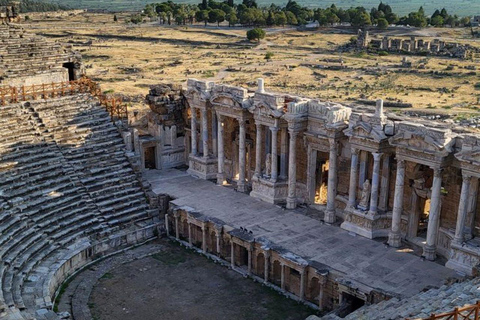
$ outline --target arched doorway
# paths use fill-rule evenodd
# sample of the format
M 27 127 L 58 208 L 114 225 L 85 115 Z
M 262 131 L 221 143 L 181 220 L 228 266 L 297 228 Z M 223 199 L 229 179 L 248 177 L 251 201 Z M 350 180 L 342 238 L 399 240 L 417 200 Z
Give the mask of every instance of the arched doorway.
M 320 283 L 318 278 L 317 277 L 313 277 L 310 281 L 309 283 L 308 290 L 306 294 L 307 300 L 308 300 L 318 305 L 319 301 L 318 301 L 320 290 Z
M 275 260 L 273 263 L 272 274 L 273 272 L 272 279 L 272 283 L 273 283 L 278 286 L 281 286 L 281 265 L 279 261 Z
M 257 256 L 256 263 L 256 274 L 261 277 L 264 277 L 265 273 L 265 257 L 263 253 L 259 253 Z

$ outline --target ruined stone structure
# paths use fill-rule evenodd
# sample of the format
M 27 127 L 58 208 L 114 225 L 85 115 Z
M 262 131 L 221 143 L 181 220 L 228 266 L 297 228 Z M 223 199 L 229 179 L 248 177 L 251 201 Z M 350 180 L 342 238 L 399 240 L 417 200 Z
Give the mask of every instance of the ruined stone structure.
M 63 46 L 61 44 L 47 41 L 44 38 L 28 33 L 22 26 L 10 23 L 5 24 L 0 24 L 0 85 L 7 85 L 19 87 L 26 85 L 35 85 L 48 84 L 78 79 L 82 76 L 81 60 L 81 56 L 69 47 Z
M 251 95 L 245 89 L 189 79 L 185 97 L 189 107 L 190 127 L 186 127 L 189 173 L 203 179 L 215 179 L 219 185 L 233 184 L 237 190 L 271 203 L 282 204 L 291 209 L 300 204 L 308 204 L 325 212 L 324 221 L 333 224 L 339 217 L 343 219 L 342 228 L 368 238 L 388 237 L 390 246 L 399 246 L 403 240 L 422 247 L 425 259 L 434 260 L 439 255 L 449 259 L 447 266 L 467 274 L 475 274 L 480 257 L 476 242 L 479 217 L 475 214 L 480 197 L 478 196 L 480 135 L 443 123 L 433 123 L 417 119 L 388 116 L 383 112 L 383 102 L 379 100 L 375 109 L 359 106 L 349 106 L 264 91 L 263 80 L 259 80 L 259 89 Z
M 17 2 L 13 2 L 9 5 L 5 6 L 0 6 L 0 24 L 10 23 L 13 22 L 17 22 L 20 20 L 19 11 L 19 3 Z
M 357 48 L 362 50 L 383 51 L 397 53 L 422 54 L 453 57 L 463 59 L 471 57 L 472 53 L 477 53 L 479 52 L 478 48 L 466 44 L 462 44 L 454 42 L 447 42 L 437 39 L 430 41 L 422 39 L 418 39 L 414 36 L 410 37 L 410 39 L 396 38 L 391 38 L 386 36 L 381 39 L 376 39 L 371 37 L 368 31 L 364 31 L 359 28 L 357 38 Z
M 0 318 L 8 320 L 31 319 L 58 319 L 52 309 L 57 290 L 63 281 L 78 269 L 108 253 L 154 238 L 160 221 L 158 213 L 158 200 L 151 196 L 149 185 L 142 178 L 140 172 L 134 172 L 131 163 L 136 163 L 136 156 L 127 151 L 119 129 L 124 128 L 121 122 L 114 125 L 109 114 L 96 98 L 90 94 L 69 92 L 60 97 L 47 97 L 38 92 L 36 100 L 0 106 L 0 254 Z M 75 78 L 80 67 L 79 56 L 55 43 L 50 43 L 39 37 L 31 37 L 15 24 L 0 25 L 0 73 L 3 92 L 20 91 L 24 83 L 36 83 L 41 89 L 57 80 L 63 81 L 70 75 Z

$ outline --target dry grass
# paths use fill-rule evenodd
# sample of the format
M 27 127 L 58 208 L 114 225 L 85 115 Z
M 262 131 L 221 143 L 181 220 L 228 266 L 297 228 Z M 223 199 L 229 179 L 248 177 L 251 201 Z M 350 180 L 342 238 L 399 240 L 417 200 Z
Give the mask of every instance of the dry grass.
M 183 83 L 190 77 L 237 85 L 254 89 L 256 78 L 263 77 L 269 90 L 338 101 L 351 102 L 360 98 L 373 99 L 379 98 L 413 104 L 415 108 L 446 112 L 459 111 L 471 113 L 479 110 L 480 90 L 473 88 L 478 81 L 477 71 L 466 69 L 475 66 L 478 62 L 444 58 L 422 57 L 408 57 L 413 64 L 411 69 L 400 68 L 402 55 L 377 56 L 338 52 L 338 47 L 349 41 L 351 34 L 341 34 L 327 30 L 312 32 L 300 32 L 290 29 L 278 30 L 268 33 L 266 39 L 259 46 L 245 42 L 245 29 L 206 29 L 198 27 L 163 27 L 155 25 L 128 26 L 122 22 L 114 23 L 112 14 L 87 14 L 54 20 L 33 21 L 31 25 L 47 36 L 55 36 L 58 40 L 72 43 L 83 55 L 88 75 L 101 83 L 104 90 L 130 95 L 145 95 L 150 85 L 165 82 Z M 449 40 L 469 42 L 467 29 L 427 29 L 424 35 L 444 37 Z M 338 66 L 340 58 L 347 68 L 340 70 L 329 70 L 330 66 Z M 268 52 L 273 53 L 273 58 L 267 61 L 264 56 Z M 119 16 L 121 22 L 127 16 Z M 418 69 L 423 64 L 426 69 Z

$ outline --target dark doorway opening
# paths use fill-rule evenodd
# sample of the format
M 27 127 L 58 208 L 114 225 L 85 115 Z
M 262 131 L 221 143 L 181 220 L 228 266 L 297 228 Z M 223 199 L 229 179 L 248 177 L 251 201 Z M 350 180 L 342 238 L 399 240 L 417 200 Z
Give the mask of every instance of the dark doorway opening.
M 342 294 L 342 300 L 341 304 L 338 309 L 337 315 L 342 318 L 343 318 L 349 314 L 363 306 L 365 303 L 365 301 L 359 298 L 344 292 Z
M 68 70 L 68 81 L 72 81 L 75 80 L 74 65 L 74 63 L 70 62 L 68 63 L 64 63 L 63 66 L 65 68 Z
M 152 169 L 156 169 L 155 162 L 155 147 L 149 147 L 145 149 L 145 168 Z

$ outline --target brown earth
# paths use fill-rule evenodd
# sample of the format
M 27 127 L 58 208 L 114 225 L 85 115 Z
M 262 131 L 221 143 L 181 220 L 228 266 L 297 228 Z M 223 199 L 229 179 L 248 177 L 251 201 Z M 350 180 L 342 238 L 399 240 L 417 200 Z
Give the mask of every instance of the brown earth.
M 166 243 L 166 249 L 158 254 L 122 265 L 105 274 L 97 284 L 92 292 L 89 303 L 93 318 L 97 320 L 117 320 L 121 319 L 136 320 L 211 320 L 218 319 L 253 320 L 257 319 L 284 320 L 304 319 L 316 311 L 283 296 L 269 288 L 257 283 L 192 251 L 171 243 Z

